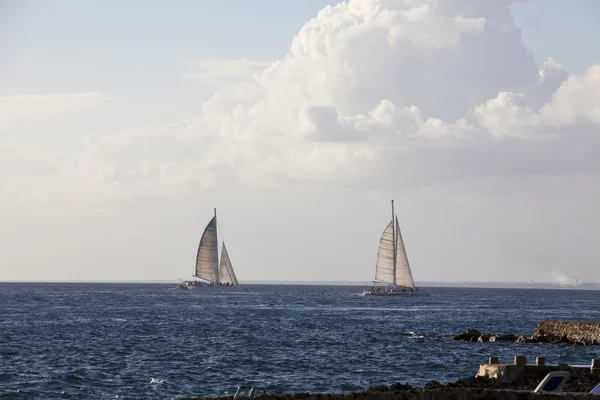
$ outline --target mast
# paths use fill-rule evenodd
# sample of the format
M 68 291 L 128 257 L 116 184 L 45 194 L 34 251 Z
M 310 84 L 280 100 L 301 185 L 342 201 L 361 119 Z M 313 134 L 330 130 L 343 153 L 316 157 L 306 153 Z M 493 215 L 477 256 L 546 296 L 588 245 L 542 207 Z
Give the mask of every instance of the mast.
M 394 200 L 391 200 L 392 210 L 392 226 L 393 232 L 392 230 L 393 242 L 393 285 L 396 286 L 396 279 L 397 251 L 396 232 L 394 220 L 395 222 Z
M 220 268 L 219 255 L 218 236 L 218 232 L 217 215 L 216 208 L 214 208 L 215 231 L 216 238 L 216 242 L 217 246 L 216 245 L 217 259 L 217 282 L 215 283 L 219 283 L 219 272 Z

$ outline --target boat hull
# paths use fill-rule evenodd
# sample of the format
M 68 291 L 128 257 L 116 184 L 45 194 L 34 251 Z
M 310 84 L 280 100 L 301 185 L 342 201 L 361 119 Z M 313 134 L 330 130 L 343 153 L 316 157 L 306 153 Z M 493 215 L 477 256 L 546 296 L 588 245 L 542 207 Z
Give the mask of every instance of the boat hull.
M 204 284 L 200 282 L 196 281 L 192 281 L 190 282 L 184 283 L 172 288 L 169 288 L 169 290 L 190 290 L 198 288 L 225 288 L 234 286 L 236 285 L 228 284 Z
M 410 291 L 404 292 L 377 292 L 365 291 L 364 293 L 363 291 L 363 296 L 386 297 L 401 297 L 424 296 L 429 296 L 429 294 L 428 293 L 420 292 L 408 292 Z

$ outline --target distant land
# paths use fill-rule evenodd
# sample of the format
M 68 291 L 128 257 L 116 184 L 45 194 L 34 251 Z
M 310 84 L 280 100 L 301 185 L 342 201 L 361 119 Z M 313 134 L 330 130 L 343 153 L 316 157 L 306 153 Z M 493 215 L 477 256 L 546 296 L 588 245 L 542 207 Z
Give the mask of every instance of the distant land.
M 542 289 L 567 289 L 590 290 L 600 290 L 600 283 L 582 283 L 577 285 L 546 282 L 478 282 L 459 281 L 451 282 L 422 281 L 415 284 L 419 287 L 463 287 L 486 288 L 519 288 Z M 254 280 L 250 281 L 242 281 L 243 284 L 251 284 L 302 285 L 326 285 L 349 286 L 361 286 L 372 285 L 372 281 L 288 281 L 262 280 Z
M 461 287 L 484 288 L 512 288 L 535 289 L 560 289 L 583 290 L 600 290 L 600 283 L 593 282 L 574 284 L 543 282 L 481 282 L 459 281 L 452 282 L 444 281 L 421 281 L 415 283 L 419 287 Z M 281 280 L 245 280 L 240 282 L 241 284 L 254 285 L 300 285 L 343 286 L 363 286 L 372 285 L 372 281 L 303 281 Z M 18 281 L 0 281 L 0 283 L 125 283 L 168 284 L 179 284 L 182 280 L 140 280 L 118 281 L 88 281 L 84 280 L 62 281 Z

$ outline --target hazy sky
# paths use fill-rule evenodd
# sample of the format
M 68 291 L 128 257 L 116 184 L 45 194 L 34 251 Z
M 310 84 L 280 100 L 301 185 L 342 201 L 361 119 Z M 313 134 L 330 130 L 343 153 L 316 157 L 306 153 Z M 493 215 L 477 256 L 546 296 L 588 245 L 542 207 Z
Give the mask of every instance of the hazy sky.
M 281 1 L 60 1 L 0 0 L 0 280 L 170 280 L 191 278 L 199 238 L 215 207 L 230 256 L 239 280 L 372 280 L 379 236 L 389 220 L 389 200 L 394 198 L 415 280 L 556 281 L 576 276 L 582 281 L 600 280 L 600 267 L 596 250 L 600 237 L 600 49 L 600 3 L 596 0 L 355 0 L 339 3 L 323 0 Z

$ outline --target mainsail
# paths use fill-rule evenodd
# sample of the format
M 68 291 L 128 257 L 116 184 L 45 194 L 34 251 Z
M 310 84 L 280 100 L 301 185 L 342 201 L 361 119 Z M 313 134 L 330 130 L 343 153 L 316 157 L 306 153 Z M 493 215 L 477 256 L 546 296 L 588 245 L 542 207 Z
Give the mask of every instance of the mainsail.
M 211 282 L 218 282 L 218 252 L 216 216 L 211 219 L 211 220 L 206 227 L 201 238 L 197 255 L 196 264 L 195 277 Z
M 390 222 L 383 232 L 381 237 L 378 251 L 376 268 L 375 281 L 384 282 L 392 284 L 394 283 L 394 251 L 393 228 L 392 222 Z
M 415 285 L 410 268 L 397 217 L 395 216 L 392 202 L 392 210 L 393 218 L 383 232 L 380 241 L 377 259 L 375 281 L 392 284 L 396 286 L 415 288 Z
M 237 285 L 238 281 L 235 275 L 228 253 L 224 242 L 223 242 L 221 254 L 221 258 L 219 272 L 219 282 L 224 284 L 228 283 L 230 284 Z

